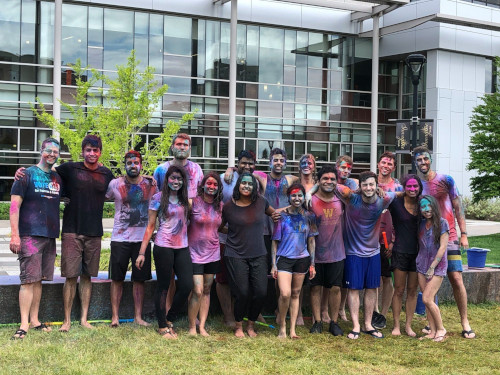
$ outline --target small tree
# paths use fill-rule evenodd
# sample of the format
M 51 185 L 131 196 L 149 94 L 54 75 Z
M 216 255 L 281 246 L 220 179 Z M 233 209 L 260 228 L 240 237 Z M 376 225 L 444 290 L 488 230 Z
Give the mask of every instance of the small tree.
M 52 129 L 59 132 L 64 142 L 68 147 L 72 160 L 76 161 L 81 159 L 81 140 L 88 134 L 97 134 L 102 138 L 103 148 L 100 162 L 117 174 L 121 172 L 123 155 L 130 149 L 134 149 L 142 141 L 139 133 L 150 121 L 158 107 L 162 97 L 168 91 L 168 86 L 159 84 L 154 77 L 154 68 L 148 67 L 141 73 L 138 68 L 140 61 L 136 60 L 133 50 L 125 65 L 117 66 L 116 79 L 90 68 L 92 74 L 88 80 L 84 79 L 87 68 L 82 68 L 79 60 L 73 68 L 76 76 L 76 94 L 72 94 L 75 104 L 61 102 L 61 106 L 71 114 L 70 118 L 62 124 L 47 112 L 41 101 L 37 99 L 39 110 L 32 108 L 38 119 Z M 139 151 L 143 154 L 143 169 L 145 173 L 152 174 L 158 163 L 167 157 L 172 137 L 179 129 L 182 124 L 194 118 L 193 114 L 185 114 L 179 122 L 170 120 L 163 128 L 163 132 L 148 144 L 143 145 Z M 105 88 L 94 88 L 100 80 L 104 83 Z M 101 103 L 101 95 L 105 104 Z
M 473 192 L 473 201 L 476 202 L 482 199 L 486 199 L 500 197 L 500 94 L 498 84 L 494 94 L 487 94 L 482 97 L 483 103 L 474 108 L 470 123 L 469 124 L 472 134 L 469 148 L 471 161 L 467 166 L 467 170 L 476 170 L 478 175 L 471 178 L 471 188 Z M 497 70 L 500 66 L 500 60 L 497 56 L 495 63 Z

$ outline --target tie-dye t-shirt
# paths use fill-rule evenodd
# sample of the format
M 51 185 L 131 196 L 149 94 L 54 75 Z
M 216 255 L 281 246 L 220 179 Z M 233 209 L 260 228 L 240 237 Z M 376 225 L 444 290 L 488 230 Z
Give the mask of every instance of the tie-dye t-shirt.
M 458 240 L 455 224 L 455 218 L 453 208 L 452 201 L 459 196 L 459 192 L 454 180 L 451 176 L 442 174 L 436 174 L 432 180 L 428 181 L 422 179 L 423 189 L 423 195 L 430 195 L 437 199 L 441 212 L 441 216 L 447 220 L 449 225 L 449 242 Z
M 387 239 L 389 244 L 394 241 L 395 237 L 395 232 L 394 232 L 392 216 L 388 210 L 385 210 L 382 215 L 381 220 L 379 241 L 382 245 L 384 242 L 382 232 L 386 232 Z M 378 183 L 378 187 L 379 187 L 386 192 L 398 192 L 403 191 L 403 187 L 397 179 L 392 179 L 390 183 Z
M 266 176 L 267 180 L 265 193 L 265 197 L 268 201 L 271 206 L 276 209 L 285 207 L 289 206 L 288 198 L 287 194 L 287 190 L 289 186 L 288 181 L 284 174 L 280 179 L 273 179 L 269 174 Z M 274 228 L 274 224 L 271 217 L 267 217 L 266 224 L 264 231 L 264 235 L 270 235 L 272 236 Z
M 139 183 L 135 184 L 131 183 L 124 177 L 120 177 L 110 182 L 106 195 L 106 198 L 115 200 L 115 213 L 113 230 L 111 240 L 117 242 L 141 242 L 143 238 L 148 222 L 148 211 L 149 203 L 153 195 L 157 193 L 157 188 L 152 179 L 143 177 Z
M 159 246 L 175 249 L 185 248 L 188 247 L 187 228 L 187 221 L 184 207 L 179 204 L 169 203 L 168 207 L 168 211 L 166 215 L 162 215 L 158 211 L 159 226 L 154 243 Z M 159 211 L 162 193 L 158 192 L 152 198 L 149 205 L 149 210 Z
M 55 238 L 59 237 L 60 224 L 59 217 L 59 209 L 61 189 L 61 179 L 58 174 L 52 171 L 46 173 L 35 165 L 26 169 L 24 177 L 14 182 L 11 191 L 11 195 L 17 195 L 23 198 L 19 213 L 19 236 L 38 236 L 42 237 Z
M 326 202 L 320 199 L 317 195 L 313 195 L 312 200 L 312 211 L 315 213 L 318 232 L 316 239 L 316 244 L 315 253 L 316 263 L 331 263 L 340 261 L 345 259 L 345 253 L 342 229 L 342 221 L 343 205 L 339 198 L 335 196 L 331 202 Z
M 87 168 L 83 162 L 65 162 L 55 169 L 60 176 L 63 184 L 63 192 L 62 196 L 70 198 L 70 202 L 64 209 L 62 233 L 74 233 L 82 235 L 101 237 L 103 233 L 102 220 L 105 197 L 109 183 L 114 179 L 112 172 L 104 166 L 100 166 L 93 170 Z
M 287 212 L 282 212 L 280 220 L 275 224 L 273 238 L 271 239 L 279 241 L 277 249 L 277 257 L 281 256 L 293 259 L 303 258 L 309 256 L 309 253 L 307 249 L 307 242 L 309 237 L 316 236 L 318 233 L 316 229 L 316 219 L 314 214 L 310 212 L 305 212 L 304 215 L 300 214 L 291 214 Z
M 425 274 L 434 260 L 439 249 L 440 244 L 434 242 L 433 228 L 426 229 L 426 221 L 425 219 L 420 222 L 419 236 L 419 251 L 416 260 L 416 264 L 417 272 Z M 446 252 L 445 253 L 441 260 L 435 269 L 434 274 L 438 276 L 446 276 L 448 266 Z M 442 218 L 440 219 L 441 225 L 441 235 L 444 233 L 449 232 L 448 222 Z
M 195 198 L 197 195 L 197 189 L 199 185 L 203 179 L 203 173 L 201 167 L 196 163 L 189 161 L 188 159 L 184 168 L 188 178 L 188 198 Z M 162 187 L 165 177 L 166 173 L 171 165 L 171 161 L 167 161 L 157 167 L 155 171 L 153 176 L 157 182 L 158 186 L 158 190 L 161 191 Z
M 350 190 L 346 187 L 342 185 L 337 185 L 337 190 L 341 199 L 345 204 L 345 244 L 346 255 L 353 255 L 361 257 L 370 257 L 379 254 L 380 250 L 379 240 L 380 224 L 380 217 L 384 209 L 386 209 L 395 197 L 395 193 L 388 192 L 384 198 L 377 197 L 374 203 L 365 203 L 362 198 L 362 194 L 351 193 L 350 198 L 345 198 Z
M 205 202 L 202 197 L 198 196 L 192 200 L 192 207 L 190 221 L 188 228 L 188 240 L 191 257 L 193 263 L 202 264 L 210 263 L 220 260 L 220 248 L 218 234 L 218 229 L 222 221 L 222 212 L 223 202 L 220 203 L 220 208 L 218 211 L 214 209 L 213 205 Z

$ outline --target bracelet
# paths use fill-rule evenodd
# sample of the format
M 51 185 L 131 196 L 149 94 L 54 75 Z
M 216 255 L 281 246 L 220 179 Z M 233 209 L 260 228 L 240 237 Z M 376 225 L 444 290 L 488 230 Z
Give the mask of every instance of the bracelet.
M 145 252 L 143 255 L 143 253 L 139 253 L 138 256 L 145 256 Z
M 460 235 L 467 235 L 467 232 L 465 231 L 460 233 L 462 234 Z

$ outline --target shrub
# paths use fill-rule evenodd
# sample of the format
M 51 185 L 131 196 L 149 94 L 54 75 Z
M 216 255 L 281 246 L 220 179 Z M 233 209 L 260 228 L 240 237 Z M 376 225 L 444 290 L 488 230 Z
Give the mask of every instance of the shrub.
M 463 201 L 466 218 L 469 219 L 485 220 L 494 221 L 500 221 L 500 199 L 496 199 L 480 200 L 476 203 L 473 203 L 471 198 L 464 198 Z

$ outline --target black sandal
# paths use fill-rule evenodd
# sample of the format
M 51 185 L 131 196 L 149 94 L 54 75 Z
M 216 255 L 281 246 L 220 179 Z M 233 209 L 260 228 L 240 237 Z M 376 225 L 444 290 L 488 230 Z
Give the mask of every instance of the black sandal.
M 28 332 L 22 329 L 17 329 L 15 333 L 11 338 L 11 340 L 19 340 L 24 339 Z
M 38 331 L 44 331 L 42 330 L 47 329 L 48 331 L 49 327 L 44 323 L 42 323 L 38 326 L 34 327 L 31 328 Z

